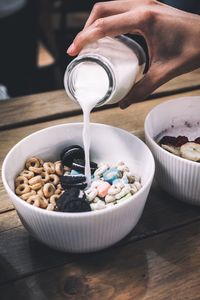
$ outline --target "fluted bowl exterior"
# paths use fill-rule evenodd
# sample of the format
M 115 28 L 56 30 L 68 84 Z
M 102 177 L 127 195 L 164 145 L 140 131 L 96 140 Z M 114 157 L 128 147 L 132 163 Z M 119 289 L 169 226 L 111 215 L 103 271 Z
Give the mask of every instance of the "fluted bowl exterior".
M 2 169 L 2 177 L 4 186 L 24 226 L 36 239 L 53 248 L 58 250 L 70 252 L 88 252 L 100 250 L 110 246 L 117 242 L 128 234 L 134 227 L 137 223 L 142 213 L 147 198 L 154 174 L 154 159 L 148 147 L 139 139 L 133 135 L 121 129 L 100 124 L 91 124 L 91 152 L 92 160 L 99 162 L 101 161 L 114 162 L 122 160 L 134 171 L 141 175 L 143 187 L 134 195 L 127 200 L 112 207 L 97 211 L 78 213 L 74 213 L 54 212 L 41 209 L 33 206 L 20 199 L 14 192 L 14 178 L 23 167 L 26 159 L 31 156 L 39 156 L 46 160 L 55 160 L 59 159 L 59 152 L 67 145 L 78 144 L 82 146 L 82 123 L 72 123 L 70 124 L 60 125 L 51 127 L 38 131 L 22 140 L 12 148 L 5 158 Z
M 160 186 L 171 195 L 180 200 L 191 204 L 200 205 L 200 163 L 191 161 L 172 154 L 159 146 L 156 139 L 158 135 L 170 126 L 179 126 L 187 124 L 200 124 L 200 96 L 195 96 L 193 97 L 187 97 L 171 100 L 163 103 L 157 106 L 150 111 L 145 120 L 145 136 L 146 142 L 153 154 L 156 166 L 155 177 Z

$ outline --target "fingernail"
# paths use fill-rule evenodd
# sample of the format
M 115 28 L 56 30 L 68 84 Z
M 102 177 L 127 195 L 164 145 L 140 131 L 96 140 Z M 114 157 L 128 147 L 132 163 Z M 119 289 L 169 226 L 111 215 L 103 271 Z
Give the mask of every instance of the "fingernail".
M 75 46 L 73 42 L 67 50 L 67 53 L 70 54 L 72 54 L 74 52 L 75 48 Z

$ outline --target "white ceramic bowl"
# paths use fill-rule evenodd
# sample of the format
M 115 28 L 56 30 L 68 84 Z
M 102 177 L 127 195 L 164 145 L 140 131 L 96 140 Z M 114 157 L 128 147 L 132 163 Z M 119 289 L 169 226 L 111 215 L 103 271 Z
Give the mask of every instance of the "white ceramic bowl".
M 138 221 L 142 213 L 147 198 L 154 174 L 154 159 L 148 147 L 139 139 L 133 135 L 123 130 L 109 126 L 98 124 L 91 124 L 91 156 L 92 160 L 98 162 L 102 161 L 115 162 L 122 160 L 127 163 L 131 170 L 141 175 L 143 187 L 134 195 L 129 199 L 112 207 L 99 211 L 76 213 L 52 212 L 41 209 L 28 204 L 17 196 L 14 192 L 14 177 L 23 169 L 25 160 L 31 156 L 36 155 L 46 160 L 58 160 L 61 149 L 67 145 L 77 144 L 82 145 L 82 124 L 70 123 L 72 124 L 53 126 L 37 132 L 25 138 L 13 147 L 7 155 L 3 163 L 2 172 L 3 183 L 8 194 L 13 203 L 24 226 L 35 238 L 53 248 L 64 251 L 75 252 L 86 252 L 99 250 L 109 246 L 115 243 L 124 237 L 131 231 Z
M 176 129 L 176 136 L 181 135 L 185 135 L 191 140 L 195 139 L 198 136 L 200 136 L 200 96 L 196 96 L 192 97 L 188 97 L 171 100 L 163 103 L 157 106 L 150 111 L 145 120 L 145 139 L 154 156 L 156 165 L 156 179 L 163 189 L 173 196 L 188 203 L 200 205 L 200 163 L 187 160 L 170 153 L 162 148 L 157 144 L 158 136 L 168 135 L 165 130 L 171 127 L 172 132 Z

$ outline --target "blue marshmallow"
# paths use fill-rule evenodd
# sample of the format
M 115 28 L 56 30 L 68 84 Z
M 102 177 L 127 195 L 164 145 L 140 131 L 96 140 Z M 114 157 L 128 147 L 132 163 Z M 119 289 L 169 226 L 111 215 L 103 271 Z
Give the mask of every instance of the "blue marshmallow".
M 109 169 L 103 173 L 103 176 L 104 180 L 111 184 L 113 183 L 113 181 L 119 178 L 120 174 L 119 170 L 116 168 L 111 168 Z

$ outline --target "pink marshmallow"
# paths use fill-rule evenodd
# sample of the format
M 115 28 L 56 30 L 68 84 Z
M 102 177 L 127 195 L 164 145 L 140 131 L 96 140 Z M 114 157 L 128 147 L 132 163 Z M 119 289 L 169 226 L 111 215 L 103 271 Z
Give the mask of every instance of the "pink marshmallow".
M 108 182 L 103 182 L 97 187 L 98 195 L 98 196 L 103 198 L 104 197 L 107 195 L 108 191 L 111 186 Z

